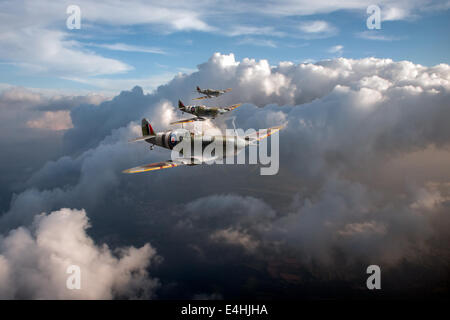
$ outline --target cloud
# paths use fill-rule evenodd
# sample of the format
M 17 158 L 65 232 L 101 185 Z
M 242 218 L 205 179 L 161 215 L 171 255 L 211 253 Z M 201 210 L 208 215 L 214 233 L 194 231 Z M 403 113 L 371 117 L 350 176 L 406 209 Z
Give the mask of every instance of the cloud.
M 94 3 L 84 0 L 77 1 L 82 17 L 81 30 L 67 30 L 62 22 L 67 17 L 66 8 L 72 3 L 68 1 L 57 2 L 44 0 L 38 3 L 28 0 L 2 2 L 2 19 L 0 23 L 0 57 L 4 62 L 16 67 L 27 74 L 49 75 L 60 78 L 89 80 L 88 77 L 103 76 L 99 83 L 115 80 L 103 78 L 107 75 L 125 74 L 135 68 L 131 65 L 117 58 L 112 58 L 94 51 L 98 47 L 105 49 L 126 52 L 138 52 L 160 54 L 168 54 L 167 50 L 156 47 L 139 46 L 128 44 L 122 41 L 104 44 L 104 34 L 109 34 L 112 27 L 119 35 L 134 28 L 144 26 L 154 33 L 163 34 L 188 31 L 205 32 L 230 36 L 266 36 L 314 39 L 333 36 L 338 32 L 338 28 L 323 20 L 312 20 L 304 23 L 297 28 L 285 23 L 285 17 L 327 14 L 341 10 L 359 11 L 363 12 L 371 2 L 367 1 L 341 1 L 331 4 L 327 1 L 317 1 L 313 4 L 309 1 L 276 1 L 237 3 L 231 5 L 215 1 L 202 1 L 198 3 L 179 1 L 168 3 L 153 1 L 132 0 L 125 4 L 115 1 L 98 1 Z M 427 12 L 448 9 L 448 5 L 443 5 L 437 1 L 416 0 L 412 1 L 380 1 L 384 20 L 404 20 Z M 272 47 L 276 44 L 271 40 L 251 41 L 255 45 L 262 45 Z M 89 32 L 90 47 L 86 48 L 84 31 Z M 373 39 L 388 40 L 389 36 L 364 36 Z M 252 22 L 245 25 L 241 23 L 242 18 Z M 99 30 L 106 30 L 103 35 Z M 282 26 L 275 29 L 273 25 Z M 298 35 L 298 29 L 303 33 Z
M 106 92 L 114 94 L 120 93 L 121 89 L 125 87 L 132 87 L 138 85 L 148 92 L 152 92 L 154 90 L 159 86 L 171 80 L 178 72 L 165 72 L 154 76 L 139 78 L 130 78 L 124 77 L 116 79 L 107 78 L 99 77 L 91 78 L 93 77 L 63 77 L 64 79 L 74 81 L 80 83 L 87 84 L 99 88 L 106 90 Z M 183 70 L 182 71 L 192 72 L 193 70 Z
M 360 32 L 356 34 L 356 37 L 367 40 L 386 41 L 393 41 L 400 40 L 403 38 L 393 36 L 389 36 L 377 31 L 375 31 L 371 30 L 373 31 L 368 31 Z
M 87 1 L 83 1 L 79 5 L 84 8 L 83 12 L 87 12 L 85 16 L 88 21 L 94 21 L 107 24 L 118 25 L 151 24 L 166 26 L 174 31 L 187 30 L 210 31 L 215 29 L 203 20 L 204 9 L 199 11 L 200 5 L 194 5 L 181 1 L 177 1 L 169 5 L 154 1 L 147 2 L 143 1 L 133 1 L 127 4 L 113 3 L 107 1 L 97 2 L 95 5 Z
M 332 36 L 338 33 L 338 29 L 329 23 L 325 21 L 319 20 L 315 20 L 313 21 L 308 21 L 302 22 L 299 26 L 299 30 L 304 33 L 301 37 L 311 39 L 318 38 L 323 38 Z
M 233 26 L 230 30 L 226 29 L 225 28 L 224 34 L 228 36 L 235 37 L 233 36 L 252 35 L 258 35 L 275 36 L 282 37 L 287 35 L 283 32 L 277 31 L 272 27 L 249 26 L 241 25 L 236 25 L 238 26 Z
M 31 227 L 21 227 L 10 231 L 7 235 L 0 238 L 0 298 L 5 299 L 17 298 L 22 299 L 108 299 L 124 297 L 132 298 L 141 297 L 142 291 L 146 294 L 143 298 L 152 298 L 155 290 L 159 285 L 158 280 L 150 278 L 146 270 L 150 263 L 157 261 L 156 251 L 147 243 L 140 248 L 129 247 L 116 249 L 114 254 L 107 245 L 96 245 L 92 239 L 86 234 L 86 229 L 90 227 L 86 213 L 82 210 L 62 209 L 53 213 L 37 215 Z M 69 275 L 65 272 L 71 264 L 79 267 L 81 272 L 81 290 L 68 290 L 65 284 Z
M 450 174 L 448 170 L 450 133 L 447 121 L 449 114 L 450 67 L 445 63 L 428 68 L 411 62 L 377 58 L 351 59 L 339 58 L 308 64 L 284 62 L 272 67 L 267 61 L 247 58 L 236 60 L 234 55 L 216 53 L 191 74 L 180 75 L 147 95 L 138 87 L 96 105 L 84 103 L 69 108 L 73 127 L 65 132 L 61 143 L 64 153 L 20 179 L 21 187 L 10 197 L 0 221 L 2 233 L 31 224 L 35 215 L 68 207 L 86 209 L 93 224 L 92 239 L 107 239 L 109 246 L 120 247 L 124 243 L 139 246 L 150 239 L 164 259 L 161 270 L 151 274 L 162 281 L 162 297 L 191 297 L 200 292 L 216 292 L 228 297 L 259 297 L 267 293 L 266 283 L 276 292 L 290 285 L 346 279 L 347 290 L 354 292 L 360 272 L 369 264 L 382 264 L 384 279 L 400 292 L 408 292 L 411 279 L 416 279 L 409 269 L 424 271 L 426 280 L 414 283 L 419 288 L 441 283 L 443 271 L 448 269 L 448 229 L 450 222 L 447 218 Z M 144 144 L 127 144 L 127 140 L 140 134 L 140 119 L 147 116 L 156 130 L 165 130 L 178 115 L 175 107 L 178 98 L 188 101 L 196 96 L 192 86 L 211 87 L 211 83 L 218 88 L 232 87 L 233 91 L 219 98 L 220 104 L 243 103 L 233 114 L 237 126 L 244 128 L 264 128 L 288 121 L 286 128 L 280 132 L 280 170 L 278 175 L 267 177 L 258 176 L 258 166 L 200 166 L 169 169 L 146 175 L 122 175 L 121 170 L 137 165 L 168 159 L 169 151 L 158 148 L 150 152 Z M 36 103 L 43 98 L 18 89 L 17 97 Z M 4 108 L 14 114 L 17 101 L 5 99 Z M 255 279 L 252 286 L 243 288 L 230 280 L 243 281 L 250 278 Z M 217 119 L 216 126 L 225 129 L 226 119 Z M 404 281 L 394 280 L 398 274 L 404 274 Z M 319 290 L 322 297 L 331 293 Z M 227 276 L 216 277 L 219 272 Z
M 327 22 L 326 21 L 316 20 L 317 21 L 313 21 L 303 22 L 300 26 L 300 30 L 301 30 L 306 33 L 317 33 L 328 32 L 332 29 L 331 25 Z
M 343 48 L 345 48 L 341 45 L 337 45 L 330 47 L 328 50 L 329 53 L 336 53 L 340 55 L 342 55 L 343 51 Z
M 382 13 L 382 19 L 383 21 L 402 20 L 407 18 L 411 18 L 411 12 L 409 12 L 408 8 L 404 8 L 393 6 L 391 7 L 387 6 L 389 7 L 385 8 L 381 11 Z
M 122 73 L 129 71 L 132 67 L 124 63 L 114 59 L 106 58 L 89 51 L 82 50 L 79 43 L 73 40 L 68 40 L 68 34 L 64 32 L 49 30 L 38 27 L 26 27 L 22 29 L 11 29 L 4 31 L 0 37 L 0 57 L 5 60 L 34 73 L 41 73 L 62 76 L 90 75 L 88 76 Z
M 403 259 L 413 260 L 419 258 L 410 248 L 423 246 L 422 240 L 430 236 L 429 226 L 423 215 L 417 215 L 409 211 L 407 204 L 409 199 L 397 206 L 390 208 L 391 204 L 374 204 L 375 198 L 369 195 L 368 187 L 357 183 L 330 179 L 326 184 L 318 199 L 313 200 L 307 199 L 294 206 L 294 212 L 287 215 L 277 221 L 270 232 L 275 239 L 284 239 L 285 245 L 291 246 L 297 250 L 297 258 L 312 266 L 316 263 L 325 270 L 334 265 L 334 272 L 339 272 L 340 268 L 338 261 L 343 255 L 349 264 L 357 264 L 359 260 L 368 263 L 375 262 L 386 267 L 397 264 Z M 404 226 L 398 224 L 399 219 Z M 348 278 L 354 276 L 350 272 Z M 397 216 L 393 219 L 394 211 Z
M 356 234 L 364 234 L 377 233 L 382 235 L 386 233 L 386 229 L 383 225 L 373 221 L 366 221 L 368 222 L 356 223 L 352 223 L 345 225 L 344 230 L 337 232 L 341 235 L 346 236 L 353 236 Z
M 33 120 L 29 120 L 26 125 L 31 128 L 44 129 L 59 131 L 60 130 L 65 130 L 69 129 L 73 127 L 71 120 L 69 111 L 54 111 L 56 112 L 46 111 L 42 117 Z
M 374 4 L 370 0 L 356 1 L 340 1 L 330 4 L 330 1 L 314 1 L 314 3 L 306 0 L 292 1 L 287 0 L 285 1 L 266 1 L 262 3 L 251 1 L 244 3 L 237 4 L 233 7 L 234 12 L 243 13 L 255 12 L 260 15 L 275 17 L 283 17 L 295 15 L 300 16 L 306 16 L 323 14 L 327 14 L 342 10 L 354 11 L 357 10 L 365 11 L 368 6 Z M 404 1 L 401 0 L 397 1 L 385 0 L 387 1 L 378 1 L 378 5 L 387 12 L 386 18 L 393 20 L 402 19 L 416 16 L 424 11 L 434 11 L 448 8 L 448 4 L 443 4 L 438 1 L 428 1 L 424 0 Z
M 11 86 L 0 93 L 0 107 L 2 111 L 2 115 L 0 121 L 4 130 L 28 128 L 55 130 L 62 130 L 72 128 L 71 123 L 70 110 L 80 105 L 97 105 L 109 98 L 99 94 L 76 95 L 70 94 L 57 94 L 45 92 L 41 92 L 36 90 Z M 21 114 L 20 119 L 16 117 L 16 113 L 20 110 Z M 8 133 L 13 136 L 13 131 Z
M 245 45 L 249 45 L 260 46 L 276 48 L 277 46 L 272 40 L 253 38 L 244 38 L 238 42 L 238 44 Z
M 180 1 L 170 4 L 165 4 L 155 1 L 141 1 L 137 0 L 131 1 L 126 5 L 119 2 L 99 1 L 94 4 L 86 0 L 82 0 L 77 3 L 81 10 L 81 28 L 90 24 L 113 26 L 125 26 L 146 24 L 164 26 L 170 28 L 170 30 L 194 30 L 207 31 L 213 29 L 202 18 L 204 10 L 200 10 L 201 6 L 187 3 Z M 51 25 L 56 21 L 67 18 L 66 9 L 71 3 L 68 1 L 57 3 L 50 1 L 44 1 L 37 5 L 31 1 L 23 0 L 20 6 L 12 2 L 6 2 L 4 6 L 7 15 L 5 16 L 6 22 L 11 22 L 16 28 L 18 24 L 32 24 L 38 21 L 47 25 Z M 17 10 L 26 15 L 28 19 L 23 19 L 20 21 L 14 21 L 14 14 L 17 14 Z
M 210 237 L 213 241 L 224 242 L 229 244 L 241 246 L 245 249 L 251 252 L 255 250 L 258 246 L 258 242 L 254 240 L 247 234 L 238 230 L 234 230 L 230 228 L 226 229 L 220 230 L 213 232 Z
M 103 44 L 99 44 L 91 43 L 86 45 L 91 46 L 93 46 L 107 49 L 116 51 L 135 52 L 149 53 L 162 54 L 167 54 L 165 51 L 159 48 L 153 47 L 148 47 L 131 45 L 123 43 Z
M 36 171 L 50 159 L 56 159 L 62 156 L 62 139 L 65 131 L 73 126 L 70 115 L 70 110 L 78 105 L 88 104 L 94 107 L 106 99 L 104 96 L 91 94 L 85 96 L 60 94 L 46 92 L 42 93 L 38 91 L 17 87 L 11 87 L 0 93 L 0 135 L 5 138 L 0 139 L 0 147 L 8 156 L 2 157 L 0 163 L 0 172 L 3 182 L 0 188 L 0 205 L 3 211 L 9 205 L 10 195 L 30 174 L 30 172 Z

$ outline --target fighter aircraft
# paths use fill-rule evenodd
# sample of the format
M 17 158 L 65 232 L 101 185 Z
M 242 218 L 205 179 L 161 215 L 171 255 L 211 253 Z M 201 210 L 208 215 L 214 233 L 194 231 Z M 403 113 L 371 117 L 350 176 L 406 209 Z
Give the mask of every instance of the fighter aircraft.
M 198 85 L 196 88 L 198 93 L 201 94 L 206 95 L 198 98 L 194 98 L 193 100 L 197 100 L 206 99 L 210 98 L 217 97 L 227 92 L 229 92 L 233 89 L 229 88 L 224 90 L 204 89 L 201 89 Z
M 195 152 L 191 155 L 179 152 L 183 157 L 170 160 L 148 164 L 129 169 L 122 171 L 125 173 L 137 173 L 162 169 L 185 165 L 189 166 L 198 165 L 207 162 L 236 155 L 248 146 L 268 137 L 274 133 L 278 132 L 284 126 L 279 126 L 266 129 L 262 129 L 246 136 L 228 136 L 220 134 L 212 135 L 196 134 L 186 129 L 181 128 L 162 132 L 155 132 L 148 120 L 144 118 L 142 121 L 142 137 L 131 140 L 129 142 L 142 141 L 152 144 L 151 149 L 156 145 L 171 150 L 182 143 L 192 150 L 197 145 L 201 146 L 201 154 L 195 154 Z M 204 155 L 206 148 L 212 149 L 212 146 L 223 146 L 222 152 L 212 153 L 210 157 Z
M 197 117 L 175 121 L 170 124 L 178 124 L 191 122 L 196 121 L 203 121 L 209 118 L 215 119 L 218 116 L 233 110 L 240 106 L 240 104 L 237 104 L 225 107 L 210 107 L 202 105 L 193 105 L 185 106 L 181 100 L 178 101 L 178 107 L 182 112 L 186 112 L 194 115 Z

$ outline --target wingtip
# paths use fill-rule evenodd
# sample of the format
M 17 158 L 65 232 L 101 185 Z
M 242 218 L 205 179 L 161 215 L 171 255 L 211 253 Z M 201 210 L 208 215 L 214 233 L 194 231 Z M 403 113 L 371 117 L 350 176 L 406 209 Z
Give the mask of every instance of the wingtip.
M 270 129 L 275 130 L 280 130 L 284 129 L 287 125 L 287 123 L 284 123 L 278 126 L 273 127 Z
M 235 104 L 228 107 L 227 106 L 228 111 L 229 109 L 230 111 L 235 109 L 241 106 L 241 103 L 237 104 Z

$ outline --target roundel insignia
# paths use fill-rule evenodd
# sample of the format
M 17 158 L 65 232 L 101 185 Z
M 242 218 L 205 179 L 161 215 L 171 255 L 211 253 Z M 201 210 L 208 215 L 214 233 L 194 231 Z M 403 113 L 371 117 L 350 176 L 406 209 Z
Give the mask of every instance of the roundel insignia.
M 171 134 L 169 138 L 169 142 L 171 146 L 174 146 L 176 143 L 176 136 L 175 134 Z
M 191 112 L 195 112 L 195 107 L 191 107 Z

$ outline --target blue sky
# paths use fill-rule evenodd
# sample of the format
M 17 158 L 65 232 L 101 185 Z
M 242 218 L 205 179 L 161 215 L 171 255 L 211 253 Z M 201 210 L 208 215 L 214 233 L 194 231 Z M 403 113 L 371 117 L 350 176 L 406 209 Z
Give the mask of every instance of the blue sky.
M 206 61 L 214 52 L 233 53 L 238 61 L 244 58 L 267 59 L 272 66 L 282 61 L 310 62 L 341 57 L 358 59 L 371 56 L 396 60 L 406 60 L 428 66 L 449 62 L 450 1 L 415 0 L 411 1 L 394 0 L 375 3 L 371 1 L 267 1 L 233 2 L 209 1 L 184 2 L 174 1 L 169 4 L 149 1 L 78 1 L 73 2 L 25 1 L 4 1 L 0 6 L 2 14 L 0 44 L 0 89 L 9 85 L 65 91 L 89 91 L 115 93 L 140 84 L 147 92 L 169 80 L 179 72 L 188 73 L 195 71 L 197 65 Z M 69 4 L 77 4 L 81 10 L 81 29 L 69 30 L 66 26 L 66 9 Z M 376 3 L 381 9 L 381 30 L 370 30 L 366 28 L 367 6 Z

